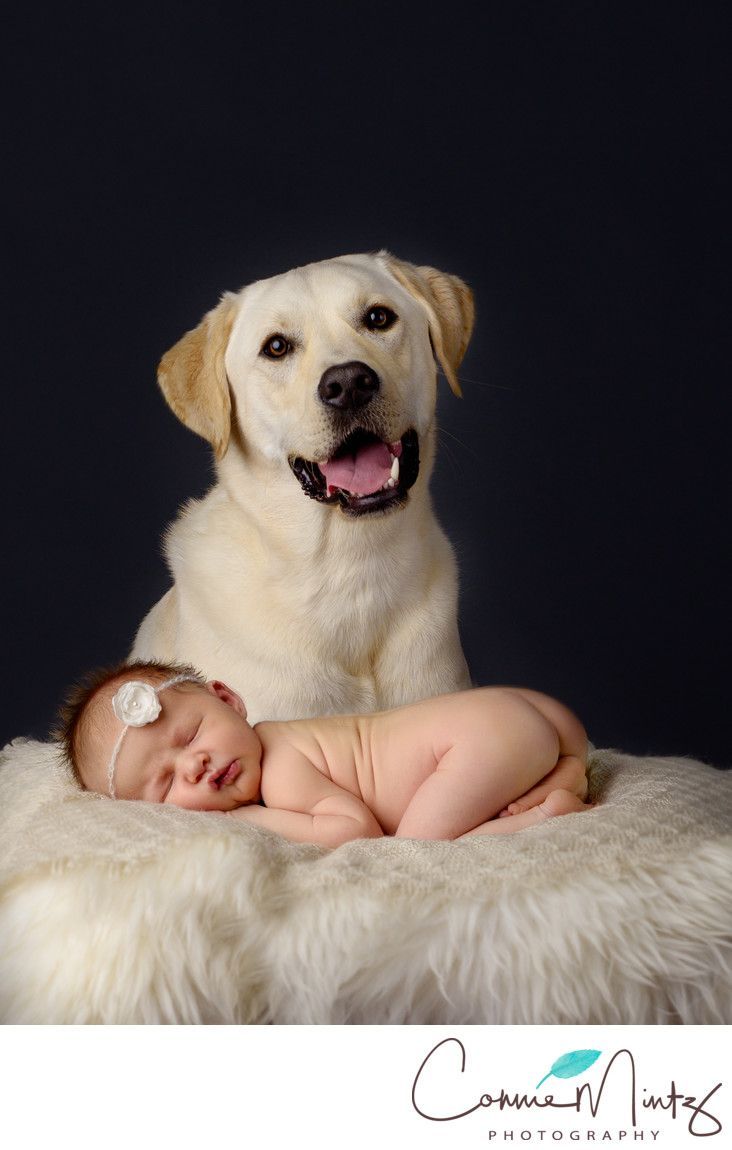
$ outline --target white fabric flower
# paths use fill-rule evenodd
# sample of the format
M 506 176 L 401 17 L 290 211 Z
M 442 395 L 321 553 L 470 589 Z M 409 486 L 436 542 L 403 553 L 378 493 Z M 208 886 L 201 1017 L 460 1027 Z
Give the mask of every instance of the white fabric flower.
M 124 683 L 115 694 L 112 701 L 113 710 L 118 719 L 128 726 L 138 727 L 154 721 L 160 713 L 161 707 L 156 690 L 149 683 L 133 680 Z

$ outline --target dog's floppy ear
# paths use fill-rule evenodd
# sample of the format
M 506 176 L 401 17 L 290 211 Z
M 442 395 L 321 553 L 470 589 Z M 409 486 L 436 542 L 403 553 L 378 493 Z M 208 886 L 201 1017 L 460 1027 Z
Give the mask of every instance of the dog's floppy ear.
M 418 266 L 398 259 L 386 251 L 380 253 L 390 273 L 425 307 L 428 315 L 430 334 L 435 355 L 454 393 L 458 396 L 463 395 L 456 374 L 467 348 L 474 324 L 474 307 L 472 291 L 461 279 L 428 266 Z
M 158 381 L 167 403 L 178 417 L 187 427 L 207 440 L 212 446 L 217 459 L 221 459 L 227 450 L 230 432 L 231 404 L 224 357 L 235 313 L 235 296 L 228 292 L 213 310 L 206 314 L 198 326 L 184 335 L 163 357 L 158 368 Z

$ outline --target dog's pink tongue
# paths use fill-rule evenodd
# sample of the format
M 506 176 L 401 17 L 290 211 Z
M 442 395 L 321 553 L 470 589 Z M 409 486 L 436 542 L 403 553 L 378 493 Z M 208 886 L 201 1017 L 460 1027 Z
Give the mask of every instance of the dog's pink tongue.
M 358 495 L 370 494 L 380 489 L 389 479 L 391 471 L 391 455 L 385 443 L 373 442 L 359 448 L 357 452 L 319 465 L 325 477 L 329 495 L 337 487 Z

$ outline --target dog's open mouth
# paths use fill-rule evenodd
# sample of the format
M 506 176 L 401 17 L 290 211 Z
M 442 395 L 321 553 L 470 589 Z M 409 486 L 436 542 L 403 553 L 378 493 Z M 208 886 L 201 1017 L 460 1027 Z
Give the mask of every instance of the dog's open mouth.
M 408 489 L 415 483 L 419 470 L 419 443 L 417 433 L 410 429 L 395 443 L 386 443 L 371 433 L 358 428 L 346 438 L 331 458 L 323 461 L 309 461 L 299 457 L 290 458 L 289 462 L 305 493 L 312 498 L 325 503 L 338 503 L 346 514 L 357 515 L 398 506 L 406 501 Z

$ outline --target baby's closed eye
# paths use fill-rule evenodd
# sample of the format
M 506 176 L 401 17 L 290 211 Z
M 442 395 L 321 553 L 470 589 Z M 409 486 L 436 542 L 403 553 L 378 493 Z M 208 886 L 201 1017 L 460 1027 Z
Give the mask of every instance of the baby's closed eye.
M 198 732 L 201 723 L 197 721 L 193 726 L 179 727 L 175 731 L 171 736 L 169 745 L 173 749 L 179 748 L 190 745 L 194 740 Z
M 194 724 L 193 728 L 189 731 L 188 735 L 184 739 L 184 744 L 189 745 L 193 742 L 197 735 L 200 729 L 201 725 L 201 721 L 199 721 Z

